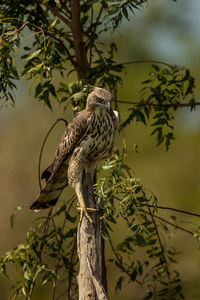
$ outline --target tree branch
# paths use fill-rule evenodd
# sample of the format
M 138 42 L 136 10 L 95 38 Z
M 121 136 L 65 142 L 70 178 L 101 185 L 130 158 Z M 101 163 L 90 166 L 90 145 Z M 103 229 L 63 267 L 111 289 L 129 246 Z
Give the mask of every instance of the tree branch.
M 183 231 L 193 236 L 194 236 L 194 233 L 178 225 L 174 224 L 167 220 L 161 217 L 157 216 L 153 214 L 154 217 L 170 225 Z M 149 212 L 144 210 L 144 212 L 150 215 L 150 214 Z
M 94 271 L 99 281 L 101 281 L 102 269 L 102 252 L 101 239 L 100 218 L 100 214 L 96 212 L 96 213 L 91 214 L 92 223 L 85 217 L 79 222 L 77 236 L 77 251 L 80 263 L 79 270 L 78 278 L 79 294 L 79 300 L 83 300 L 96 299 L 96 292 L 90 270 L 87 261 L 88 258 L 91 263 Z M 98 211 L 98 204 L 97 199 L 94 195 L 93 182 L 93 175 L 86 171 L 85 171 L 83 175 L 82 182 L 83 197 L 86 205 L 86 207 L 94 208 Z M 91 169 L 87 166 L 87 170 Z
M 88 266 L 92 280 L 93 283 L 95 288 L 98 299 L 99 300 L 108 300 L 108 297 L 106 292 L 103 286 L 99 280 L 96 273 L 95 272 L 88 257 L 87 256 L 87 260 Z
M 57 229 L 56 225 L 54 221 L 54 218 L 52 218 L 52 223 L 55 229 L 55 235 L 58 247 L 57 258 L 56 260 L 55 275 L 53 282 L 53 284 L 51 300 L 55 300 L 56 291 L 57 279 L 58 272 L 59 268 L 60 259 L 61 249 L 62 239 L 61 237 L 59 242 L 57 235 Z
M 81 9 L 80 5 L 79 0 L 72 0 L 70 1 L 71 9 L 71 13 L 72 17 L 71 24 L 71 29 L 73 36 L 74 47 L 76 60 L 77 65 L 76 68 L 77 73 L 78 77 L 79 80 L 85 77 L 86 74 L 89 66 L 88 62 L 85 48 L 83 40 L 83 33 L 81 21 Z
M 123 263 L 116 250 L 113 244 L 111 239 L 109 237 L 109 242 L 112 250 L 120 266 L 120 268 L 123 272 L 129 276 L 130 276 L 128 270 L 125 269 L 127 268 L 125 268 Z M 141 285 L 142 285 L 142 282 L 138 281 L 140 280 L 135 279 L 134 281 Z
M 34 28 L 39 29 L 42 33 L 44 37 L 44 48 L 46 48 L 45 34 L 49 36 L 55 40 L 59 42 L 65 51 L 68 57 L 75 69 L 77 68 L 77 65 L 73 57 L 70 53 L 68 49 L 62 40 L 56 37 L 55 34 L 52 33 L 48 31 L 43 30 L 42 28 L 34 24 L 28 23 L 30 22 L 25 22 L 21 27 L 16 30 L 16 32 L 20 32 L 22 30 L 27 26 L 31 28 Z M 63 32 L 63 37 L 71 44 L 73 43 L 71 39 L 65 34 Z M 4 37 L 7 38 L 8 36 Z
M 58 247 L 57 257 L 55 271 L 55 277 L 53 281 L 52 295 L 51 300 L 55 300 L 55 294 L 57 282 L 57 278 L 58 272 L 60 266 L 59 266 L 61 255 L 62 246 L 63 242 L 63 238 L 61 236 L 59 241 L 56 233 L 57 229 L 57 227 L 54 220 L 54 216 L 53 215 L 51 220 L 53 225 L 55 229 L 55 234 Z M 74 195 L 71 199 L 71 202 L 67 210 L 67 213 L 68 215 L 72 207 L 74 200 Z M 74 247 L 76 244 L 76 239 L 75 237 L 74 243 L 72 248 L 73 248 L 71 259 L 71 264 L 72 262 L 72 261 L 74 253 Z M 65 226 L 67 220 L 65 216 L 62 227 L 62 230 L 64 230 Z M 72 275 L 70 271 L 69 277 L 69 281 L 71 281 L 70 275 Z M 69 282 L 68 288 L 70 288 L 70 284 Z M 70 300 L 70 297 L 69 298 Z
M 56 16 L 61 20 L 67 25 L 69 26 L 71 25 L 70 21 L 66 18 L 59 12 L 55 9 L 50 6 L 46 3 L 44 4 L 47 9 L 48 9 Z
M 61 0 L 60 1 L 60 2 L 62 6 L 65 10 L 68 15 L 68 17 L 72 18 L 71 17 L 71 15 L 70 11 L 65 3 Z M 67 1 L 66 2 L 67 4 Z
M 72 269 L 70 266 L 69 275 L 67 289 L 67 290 L 68 299 L 71 299 L 71 287 L 73 272 L 72 273 Z M 74 257 L 76 248 L 77 238 L 77 234 L 76 237 L 74 240 L 73 246 L 72 247 L 72 251 L 70 259 L 70 264 L 73 265 Z
M 50 128 L 46 135 L 42 144 L 39 156 L 38 165 L 38 179 L 40 190 L 40 191 L 42 190 L 41 177 L 41 170 L 40 172 L 41 168 L 41 162 L 43 151 L 45 145 L 49 135 L 55 126 L 57 125 L 59 121 L 64 121 L 67 126 L 68 122 L 65 119 L 61 118 L 59 119 L 57 119 L 57 120 Z
M 175 107 L 173 108 L 180 107 L 191 107 L 200 106 L 200 102 L 190 103 L 175 103 L 165 104 L 149 103 L 141 103 L 134 101 L 127 101 L 117 100 L 118 103 L 134 105 L 141 106 L 141 107 L 144 106 L 162 107 Z
M 91 27 L 91 33 L 92 34 L 88 35 L 89 39 L 89 42 L 87 46 L 86 47 L 87 49 L 90 45 L 94 44 L 94 35 L 96 31 L 97 27 L 99 23 L 99 21 L 103 11 L 103 7 L 101 7 L 101 8 L 98 15 L 96 20 L 95 23 L 92 23 L 92 19 L 91 22 L 90 29 Z M 92 49 L 92 46 L 91 47 Z
M 152 222 L 153 222 L 156 233 L 160 247 L 162 253 L 162 257 L 164 262 L 166 272 L 169 280 L 170 280 L 170 273 L 169 271 L 167 259 L 165 255 L 165 250 L 162 243 L 158 229 L 157 225 L 155 221 L 154 216 L 151 211 L 150 207 L 148 206 L 148 202 L 146 203 L 148 208 L 149 214 L 151 216 Z
M 65 51 L 68 57 L 75 69 L 76 69 L 77 65 L 77 64 L 74 59 L 72 55 L 70 53 L 68 49 L 62 40 L 58 38 L 53 34 L 47 31 L 45 31 L 45 34 L 51 37 L 59 42 Z
M 160 209 L 169 210 L 185 214 L 194 216 L 199 217 L 200 217 L 200 214 L 190 212 L 183 210 L 170 207 L 160 206 L 156 206 L 148 204 L 143 203 L 142 207 L 143 206 L 147 206 L 156 208 Z
M 44 239 L 47 235 L 50 223 L 50 221 L 52 213 L 52 208 L 51 208 L 48 213 L 46 220 L 44 223 L 45 227 L 43 238 L 43 240 L 41 242 L 39 250 L 39 251 L 42 256 L 42 252 L 44 247 Z
M 117 66 L 124 65 L 134 64 L 147 63 L 152 63 L 161 64 L 166 66 L 170 68 L 172 68 L 175 66 L 173 65 L 162 61 L 156 60 L 136 60 L 138 61 L 133 61 L 125 62 L 117 64 L 116 64 Z
M 56 34 L 60 35 L 60 37 L 62 37 L 68 42 L 69 42 L 70 45 L 73 45 L 73 41 L 68 34 L 64 32 L 59 32 L 61 31 L 57 30 L 57 28 L 53 28 L 53 30 L 56 32 L 52 33 L 47 31 L 48 32 L 44 32 L 48 35 L 49 32 L 53 38 L 55 35 Z

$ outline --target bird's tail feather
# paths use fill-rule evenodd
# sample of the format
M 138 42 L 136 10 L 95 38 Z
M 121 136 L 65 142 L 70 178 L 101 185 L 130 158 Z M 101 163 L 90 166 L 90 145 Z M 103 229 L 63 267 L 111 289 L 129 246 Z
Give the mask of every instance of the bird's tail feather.
M 38 211 L 41 209 L 49 208 L 55 205 L 58 199 L 66 185 L 62 182 L 58 183 L 59 182 L 55 183 L 54 182 L 50 180 L 46 185 L 41 191 L 34 202 L 33 203 L 30 207 L 31 210 Z
M 52 164 L 46 168 L 43 172 L 41 176 L 41 179 L 45 179 L 46 181 L 47 182 L 51 176 L 52 174 L 53 164 Z

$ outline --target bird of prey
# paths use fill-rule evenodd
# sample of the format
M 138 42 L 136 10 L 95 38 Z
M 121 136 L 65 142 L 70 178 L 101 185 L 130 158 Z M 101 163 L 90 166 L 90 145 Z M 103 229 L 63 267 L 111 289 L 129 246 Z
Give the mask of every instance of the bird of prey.
M 82 178 L 84 170 L 88 170 L 92 176 L 100 160 L 110 157 L 112 151 L 114 139 L 119 122 L 118 112 L 111 109 L 112 94 L 103 88 L 94 87 L 93 91 L 88 95 L 87 99 L 86 108 L 82 111 L 76 114 L 73 119 L 69 122 L 60 142 L 53 162 L 42 174 L 41 178 L 46 180 L 46 184 L 30 207 L 31 210 L 39 211 L 38 210 L 51 207 L 55 205 L 63 190 L 68 185 L 72 186 L 75 190 L 79 203 L 79 209 L 81 213 L 81 218 L 84 214 L 89 220 L 90 218 L 87 212 L 95 211 L 95 209 L 87 208 L 84 200 L 82 186 Z

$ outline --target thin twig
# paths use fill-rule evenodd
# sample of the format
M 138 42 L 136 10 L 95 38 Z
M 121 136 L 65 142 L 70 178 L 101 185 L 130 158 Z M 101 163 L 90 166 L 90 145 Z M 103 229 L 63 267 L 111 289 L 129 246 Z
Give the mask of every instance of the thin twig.
M 66 289 L 55 299 L 57 300 L 61 299 L 67 292 L 67 289 Z M 68 300 L 71 300 L 69 297 Z
M 58 239 L 57 232 L 56 233 L 57 228 L 54 219 L 55 214 L 52 218 L 52 222 L 55 229 L 55 233 L 57 244 L 59 249 L 57 255 L 56 265 L 55 270 L 55 277 L 53 283 L 52 295 L 51 300 L 53 300 L 55 299 L 55 295 L 57 282 L 57 278 L 59 267 L 59 265 L 61 253 L 63 241 L 62 236 L 59 241 Z M 67 210 L 67 213 L 68 215 L 72 207 L 73 202 L 74 202 L 75 197 L 74 195 L 71 199 L 71 202 Z M 65 225 L 67 220 L 65 216 L 63 223 L 62 229 L 64 230 Z M 76 243 L 76 239 L 75 237 L 75 241 Z
M 97 17 L 95 24 L 92 25 L 94 25 L 93 28 L 93 35 L 95 33 L 99 22 L 101 16 L 104 8 L 102 7 L 104 6 L 102 6 Z
M 161 206 L 157 206 L 143 203 L 142 206 L 147 206 L 156 208 L 161 209 L 174 211 L 176 212 L 185 214 L 194 216 L 199 217 L 200 217 L 200 214 L 196 213 L 194 213 L 183 210 L 170 207 Z
M 127 156 L 128 151 L 127 150 L 127 145 L 126 140 L 124 135 L 124 131 L 123 130 L 121 131 L 122 137 L 123 148 L 122 153 L 124 154 L 122 154 L 125 159 Z
M 44 30 L 43 31 L 42 27 L 39 26 L 28 22 L 25 22 L 25 24 L 24 22 L 20 28 L 16 29 L 16 33 L 21 31 L 22 30 L 27 26 L 31 28 L 34 28 L 38 30 L 42 33 L 44 40 L 44 46 L 45 52 L 47 48 L 45 35 Z M 17 19 L 16 19 L 18 22 L 22 23 L 22 21 L 21 21 Z M 10 36 L 5 36 L 5 38 L 7 38 Z M 11 19 L 13 18 L 9 18 L 7 19 Z
M 67 213 L 69 213 L 70 210 L 76 198 L 77 198 L 75 194 L 67 201 L 67 202 L 69 206 L 68 207 Z M 60 209 L 59 207 L 56 212 L 53 214 L 51 218 L 55 217 L 57 213 Z
M 93 25 L 91 22 L 90 26 L 91 30 L 91 34 L 90 35 L 85 32 L 83 33 L 86 34 L 88 36 L 89 40 L 88 44 L 86 46 L 86 50 L 91 44 L 91 49 L 93 45 L 94 47 L 94 37 L 99 21 L 103 11 L 103 7 L 101 7 L 101 8 L 98 15 L 95 23 Z
M 96 52 L 101 60 L 104 61 L 104 58 L 102 54 L 101 56 L 101 53 L 98 49 L 95 43 L 95 41 L 93 45 L 93 46 Z
M 169 271 L 167 259 L 165 255 L 165 251 L 161 240 L 158 228 L 154 218 L 154 216 L 151 211 L 150 207 L 148 206 L 148 202 L 146 202 L 146 203 L 148 207 L 149 215 L 151 216 L 152 222 L 153 222 L 156 233 L 158 240 L 161 250 L 162 254 L 162 259 L 163 257 L 166 272 L 169 280 L 170 280 L 170 273 Z
M 48 31 L 44 30 L 40 27 L 34 24 L 28 23 L 30 22 L 25 22 L 21 27 L 16 30 L 16 32 L 18 32 L 22 30 L 27 26 L 32 28 L 32 27 L 40 30 L 42 33 L 44 37 L 44 48 L 46 48 L 46 45 L 45 34 L 51 37 L 60 43 L 63 48 L 65 51 L 69 59 L 75 68 L 76 68 L 76 63 L 73 58 L 68 49 L 62 40 L 57 37 L 56 36 L 56 35 Z M 73 43 L 71 39 L 64 33 L 63 32 L 63 37 L 71 44 Z
M 67 291 L 68 299 L 71 299 L 71 290 L 72 276 L 73 274 L 71 266 L 70 266 L 69 273 L 68 283 L 67 287 Z M 70 265 L 71 265 L 73 265 L 75 250 L 76 250 L 77 234 L 76 235 L 76 236 L 74 240 L 73 246 L 72 247 L 72 251 L 70 259 Z
M 27 300 L 31 300 L 32 295 L 33 291 L 34 285 L 32 282 L 31 285 L 30 290 Z
M 53 38 L 55 38 L 55 34 L 59 35 L 59 36 L 64 38 L 64 39 L 70 43 L 70 45 L 73 45 L 73 41 L 70 37 L 70 35 L 65 32 L 60 32 L 57 28 L 53 28 L 54 32 L 53 33 L 48 31 L 45 31 L 46 35 L 48 35 L 52 37 Z
M 134 105 L 143 106 L 147 106 L 164 107 L 192 107 L 199 106 L 200 104 L 200 102 L 196 102 L 191 104 L 192 103 L 169 103 L 165 104 L 151 103 L 141 103 L 134 101 L 128 101 L 118 100 L 118 103 Z
M 61 251 L 61 247 L 62 237 L 59 242 L 57 234 L 57 229 L 56 225 L 54 221 L 54 218 L 52 218 L 52 222 L 54 226 L 55 230 L 55 235 L 58 247 L 57 259 L 56 261 L 55 276 L 53 282 L 53 286 L 51 300 L 55 300 L 55 295 L 57 282 L 57 278 L 59 267 L 60 257 Z
M 16 33 L 20 32 L 22 30 L 27 26 L 31 24 L 28 22 L 26 22 L 22 24 L 22 26 L 17 29 L 16 28 Z M 5 38 L 6 39 L 10 37 L 10 35 L 6 35 Z
M 71 17 L 71 13 L 66 4 L 62 2 L 64 1 L 60 0 L 60 2 L 62 6 L 65 10 L 67 14 L 66 17 L 67 15 L 70 19 Z M 67 2 L 66 1 L 66 3 L 67 3 Z
M 45 31 L 45 34 L 48 35 L 59 42 L 65 51 L 68 57 L 72 64 L 76 69 L 77 65 L 74 59 L 73 58 L 73 57 L 70 53 L 70 52 L 62 40 L 58 38 L 53 34 L 47 31 Z M 70 42 L 71 44 L 71 39 Z
M 44 247 L 44 238 L 46 237 L 48 230 L 50 222 L 52 212 L 52 208 L 51 208 L 48 213 L 47 220 L 46 218 L 45 224 L 45 228 L 43 237 L 40 247 L 40 251 L 39 251 L 42 255 L 42 251 Z
M 91 15 L 90 28 L 92 28 L 93 20 L 93 15 L 94 11 L 93 10 L 93 6 L 91 6 Z M 89 59 L 89 65 L 91 65 L 92 59 L 92 48 L 93 50 L 92 44 L 90 48 Z M 92 39 L 93 34 L 92 32 L 91 36 L 88 37 L 91 39 Z
M 171 207 L 160 206 L 148 204 L 148 205 L 144 203 L 143 204 L 142 202 L 141 207 L 146 206 L 152 207 L 160 209 L 175 211 L 176 212 L 185 214 L 194 216 L 199 217 L 200 217 L 200 214 L 186 211 L 184 210 L 178 209 Z M 119 201 L 121 201 L 121 199 L 115 195 L 114 197 Z
M 112 250 L 117 260 L 120 265 L 121 270 L 129 276 L 129 273 L 125 268 L 123 264 L 121 259 L 116 251 L 111 239 L 109 239 L 109 242 Z M 140 280 L 135 279 L 134 281 L 141 285 L 142 285 L 142 282 L 138 281 Z
M 161 64 L 167 66 L 171 68 L 173 68 L 173 66 L 175 65 L 171 64 L 161 61 L 157 60 L 153 60 L 149 59 L 147 60 L 140 60 L 134 61 L 124 62 L 116 64 L 117 66 L 120 65 L 124 65 L 135 64 L 146 63 L 150 63 Z
M 56 16 L 61 20 L 67 25 L 70 26 L 70 21 L 59 12 L 55 9 L 51 7 L 51 6 L 46 3 L 44 4 L 47 9 L 48 9 Z
M 154 217 L 170 225 L 183 231 L 193 236 L 194 236 L 194 233 L 178 225 L 174 224 L 167 220 L 161 217 L 157 216 L 153 214 Z M 150 215 L 150 214 L 149 212 L 144 210 L 144 212 Z
M 114 96 L 115 108 L 114 106 L 115 110 L 119 111 L 118 105 L 117 94 L 117 87 L 115 84 L 114 88 L 114 92 L 113 90 Z
M 66 120 L 62 118 L 58 119 L 57 120 L 50 128 L 46 135 L 41 147 L 38 163 L 38 179 L 40 190 L 42 190 L 41 179 L 40 180 L 41 176 L 40 178 L 41 163 L 42 155 L 45 144 L 49 135 L 53 129 L 57 124 L 60 121 L 64 121 L 66 125 L 68 124 Z

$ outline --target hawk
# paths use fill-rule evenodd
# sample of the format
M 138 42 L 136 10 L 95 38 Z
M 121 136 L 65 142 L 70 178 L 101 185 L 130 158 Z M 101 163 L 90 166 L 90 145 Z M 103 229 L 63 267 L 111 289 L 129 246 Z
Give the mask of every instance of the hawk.
M 79 209 L 82 217 L 84 213 L 86 217 L 90 218 L 87 212 L 95 211 L 95 209 L 87 208 L 83 197 L 82 184 L 82 178 L 84 170 L 89 170 L 92 177 L 99 162 L 103 159 L 108 158 L 111 154 L 115 136 L 119 121 L 118 112 L 111 109 L 112 94 L 103 88 L 95 87 L 92 92 L 88 95 L 87 99 L 86 108 L 82 111 L 76 114 L 72 120 L 68 124 L 57 149 L 53 163 L 43 172 L 41 178 L 46 180 L 46 184 L 37 197 L 29 209 L 37 211 L 41 209 L 49 208 L 55 205 L 63 190 L 68 185 L 72 186 L 75 190 L 79 203 Z

